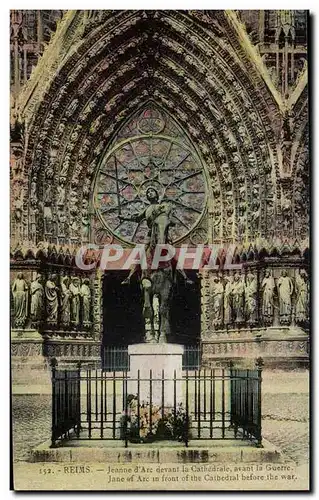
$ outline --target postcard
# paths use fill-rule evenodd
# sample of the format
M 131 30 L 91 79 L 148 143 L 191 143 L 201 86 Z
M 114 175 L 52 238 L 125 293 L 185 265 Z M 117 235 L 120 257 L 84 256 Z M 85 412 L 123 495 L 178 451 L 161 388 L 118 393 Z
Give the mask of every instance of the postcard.
M 309 15 L 307 10 L 10 10 L 10 192 L 11 249 L 10 256 L 12 449 L 13 489 L 17 491 L 60 490 L 106 491 L 271 490 L 309 491 L 309 483 L 310 190 L 307 62 Z

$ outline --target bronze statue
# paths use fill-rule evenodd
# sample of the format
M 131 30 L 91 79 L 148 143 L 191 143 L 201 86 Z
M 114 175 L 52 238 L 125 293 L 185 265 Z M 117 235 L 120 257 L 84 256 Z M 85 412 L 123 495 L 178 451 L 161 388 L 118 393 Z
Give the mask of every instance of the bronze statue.
M 145 338 L 145 342 L 157 342 L 166 343 L 171 331 L 169 316 L 169 311 L 174 278 L 174 270 L 171 260 L 161 264 L 157 270 L 143 269 L 140 276 L 143 295 L 143 313 L 146 333 Z M 146 192 L 146 197 L 149 202 L 149 206 L 139 214 L 128 217 L 118 217 L 122 220 L 126 220 L 139 222 L 145 219 L 149 229 L 148 235 L 149 239 L 146 250 L 146 258 L 148 263 L 152 261 L 156 245 L 169 243 L 169 228 L 175 225 L 173 218 L 171 205 L 166 202 L 160 202 L 157 190 L 153 187 L 149 187 Z M 121 284 L 128 284 L 134 273 L 138 271 L 139 265 L 134 265 L 131 270 L 128 277 Z M 159 331 L 156 333 L 155 322 L 154 308 L 158 303 Z M 187 278 L 185 273 L 182 269 L 177 269 L 182 275 L 188 284 L 193 282 Z

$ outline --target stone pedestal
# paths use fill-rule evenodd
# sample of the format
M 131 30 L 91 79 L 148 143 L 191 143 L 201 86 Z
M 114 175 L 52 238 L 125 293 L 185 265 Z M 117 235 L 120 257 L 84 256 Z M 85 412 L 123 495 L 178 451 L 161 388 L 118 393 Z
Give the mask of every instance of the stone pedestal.
M 175 386 L 176 402 L 177 406 L 182 400 L 182 364 L 183 346 L 175 344 L 150 344 L 145 343 L 128 346 L 128 351 L 130 359 L 130 367 L 128 387 L 128 394 L 132 394 L 137 395 L 138 389 L 138 370 L 140 381 L 140 402 L 149 402 L 152 396 L 152 404 L 158 405 L 162 406 L 162 395 L 164 390 L 164 407 L 172 407 L 174 404 L 174 388 Z M 163 369 L 164 371 L 164 384 L 162 380 Z M 174 374 L 177 378 L 174 384 Z M 152 377 L 152 382 L 150 382 L 150 374 Z
M 43 336 L 36 330 L 28 329 L 30 330 L 11 329 L 11 359 L 12 391 L 13 394 L 51 394 L 51 389 L 50 367 L 46 359 L 43 355 Z

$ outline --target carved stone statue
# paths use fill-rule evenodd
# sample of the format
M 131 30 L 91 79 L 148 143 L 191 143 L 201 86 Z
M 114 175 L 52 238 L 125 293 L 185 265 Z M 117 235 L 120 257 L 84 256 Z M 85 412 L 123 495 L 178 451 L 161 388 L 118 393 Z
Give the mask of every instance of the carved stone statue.
M 51 234 L 50 233 L 52 232 L 52 223 L 53 219 L 52 210 L 50 206 L 45 206 L 43 211 L 44 225 L 45 229 L 45 233 Z
M 296 321 L 300 323 L 304 323 L 308 318 L 309 297 L 307 279 L 307 274 L 302 269 L 295 279 L 296 298 L 295 313 Z
M 30 201 L 32 205 L 38 204 L 37 203 L 37 180 L 36 176 L 33 176 L 31 183 L 30 190 Z
M 30 239 L 32 242 L 36 242 L 37 234 L 37 219 L 39 211 L 37 207 L 33 208 L 34 207 L 30 207 L 29 216 L 30 237 Z
M 237 272 L 234 277 L 234 280 L 232 288 L 233 309 L 234 313 L 234 321 L 237 323 L 243 322 L 244 318 L 243 311 L 244 313 L 244 283 L 243 278 Z
M 70 324 L 70 296 L 71 294 L 69 290 L 69 285 L 70 281 L 69 277 L 66 276 L 62 278 L 61 283 L 61 325 L 65 327 L 69 326 Z
M 80 281 L 78 277 L 73 277 L 69 288 L 71 295 L 71 322 L 74 326 L 78 326 L 80 323 Z
M 56 326 L 58 318 L 58 298 L 56 280 L 56 275 L 52 274 L 48 279 L 45 285 L 46 309 L 46 320 L 48 325 Z
M 67 218 L 65 213 L 61 210 L 62 211 L 58 211 L 57 217 L 58 221 L 58 235 L 60 236 L 64 236 L 65 234 L 65 229 Z
M 24 197 L 22 183 L 18 180 L 12 183 L 11 201 L 12 205 L 12 230 L 16 240 L 22 240 L 22 229 L 23 231 L 22 225 L 23 203 L 23 195 Z
M 31 301 L 30 311 L 32 323 L 37 324 L 43 320 L 44 312 L 44 289 L 42 283 L 42 279 L 41 274 L 38 274 L 32 282 L 30 287 Z
M 14 281 L 12 287 L 13 303 L 14 325 L 17 328 L 23 328 L 25 324 L 27 318 L 28 310 L 28 286 L 21 272 L 19 272 L 16 279 Z
M 60 183 L 57 189 L 57 206 L 59 207 L 63 207 L 65 203 L 65 182 L 64 178 L 61 178 Z
M 248 273 L 246 278 L 245 291 L 245 308 L 247 321 L 250 323 L 254 323 L 256 321 L 257 317 L 257 280 L 254 274 Z
M 78 241 L 79 240 L 80 232 L 80 225 L 78 219 L 74 216 L 73 218 L 73 216 L 69 218 L 70 224 L 69 226 L 70 230 L 70 236 Z
M 233 278 L 231 275 L 226 278 L 226 282 L 224 296 L 224 323 L 226 326 L 231 324 L 232 322 L 232 292 L 233 282 Z
M 261 286 L 262 290 L 262 312 L 263 318 L 265 323 L 270 324 L 272 323 L 274 311 L 274 294 L 275 284 L 274 279 L 269 270 L 267 270 Z
M 88 200 L 84 199 L 82 201 L 82 211 L 81 215 L 82 227 L 82 237 L 84 241 L 87 241 L 89 237 L 90 219 L 89 220 L 88 207 Z
M 224 289 L 223 284 L 218 276 L 213 277 L 213 282 L 211 291 L 212 297 L 213 319 L 213 326 L 221 326 L 223 321 L 223 303 Z
M 277 283 L 279 300 L 279 304 L 280 324 L 289 324 L 291 320 L 292 305 L 293 283 L 290 277 L 288 276 L 286 271 L 282 271 L 281 277 L 279 278 Z
M 75 189 L 72 189 L 69 196 L 70 196 L 70 213 L 74 215 L 77 214 L 78 210 L 78 194 Z
M 81 286 L 80 292 L 82 299 L 82 315 L 83 325 L 86 326 L 90 324 L 91 314 L 91 290 L 89 284 L 90 284 L 89 279 L 84 279 L 84 280 Z

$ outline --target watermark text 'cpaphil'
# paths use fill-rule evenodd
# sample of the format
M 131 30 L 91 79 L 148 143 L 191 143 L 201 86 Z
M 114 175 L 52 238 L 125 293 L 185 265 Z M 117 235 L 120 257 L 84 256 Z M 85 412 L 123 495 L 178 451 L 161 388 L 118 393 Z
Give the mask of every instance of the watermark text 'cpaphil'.
M 157 244 L 154 248 L 150 249 L 147 245 L 139 244 L 132 248 L 125 248 L 118 244 L 109 244 L 102 247 L 94 244 L 89 244 L 79 248 L 75 258 L 77 267 L 84 271 L 91 271 L 97 268 L 103 271 L 110 270 L 131 270 L 134 266 L 144 270 L 155 270 L 171 266 L 178 269 L 191 270 L 200 270 L 241 269 L 241 264 L 234 263 L 234 258 L 237 245 L 231 244 L 224 246 L 217 244 L 192 246 L 188 245 L 182 245 L 178 247 L 168 244 Z

